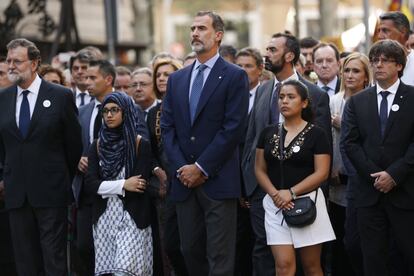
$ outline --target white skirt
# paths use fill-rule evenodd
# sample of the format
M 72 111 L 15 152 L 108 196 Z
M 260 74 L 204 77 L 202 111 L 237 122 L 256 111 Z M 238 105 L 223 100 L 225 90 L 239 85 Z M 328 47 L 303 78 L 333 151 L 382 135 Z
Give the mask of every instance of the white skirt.
M 272 199 L 269 195 L 266 195 L 263 200 L 263 205 L 265 212 L 265 226 L 267 241 L 267 245 L 293 245 L 294 248 L 299 248 L 314 245 L 333 240 L 335 240 L 335 235 L 328 215 L 324 196 L 322 190 L 319 188 L 316 205 L 317 215 L 315 221 L 309 225 L 301 228 L 289 227 L 283 219 L 282 212 L 278 212 L 279 208 L 276 207 Z M 314 200 L 316 191 L 301 196 L 299 197 L 310 196 L 313 201 Z

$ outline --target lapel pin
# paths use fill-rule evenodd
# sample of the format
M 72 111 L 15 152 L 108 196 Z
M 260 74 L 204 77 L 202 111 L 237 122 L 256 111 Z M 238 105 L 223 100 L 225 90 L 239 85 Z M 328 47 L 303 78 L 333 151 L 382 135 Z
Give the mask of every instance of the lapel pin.
M 219 76 L 219 79 L 223 78 L 221 77 L 223 76 Z
M 399 105 L 398 104 L 394 104 L 395 105 L 392 105 L 391 109 L 393 110 L 391 111 L 397 112 L 399 109 Z
M 51 106 L 51 102 L 49 100 L 45 100 L 44 102 L 43 100 L 43 105 L 46 109 L 47 108 Z

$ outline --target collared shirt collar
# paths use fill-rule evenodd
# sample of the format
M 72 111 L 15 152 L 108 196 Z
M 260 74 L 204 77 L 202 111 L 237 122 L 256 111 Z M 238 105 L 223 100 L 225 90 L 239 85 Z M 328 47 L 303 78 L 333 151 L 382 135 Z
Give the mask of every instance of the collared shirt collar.
M 285 79 L 286 80 L 280 81 L 276 78 L 276 75 L 274 79 L 275 79 L 273 90 L 275 89 L 277 84 L 280 82 L 283 84 L 285 82 L 289 80 L 299 80 L 298 74 L 297 74 L 295 70 L 294 70 L 292 75 Z
M 213 69 L 212 68 L 218 59 L 220 57 L 218 52 L 217 51 L 216 55 L 215 55 L 204 63 L 204 65 L 206 65 L 209 69 Z M 198 70 L 200 64 L 202 64 L 197 60 L 199 59 L 196 59 L 195 64 L 193 68 L 193 71 Z
M 88 95 L 89 95 L 89 93 L 86 89 L 83 93 L 76 85 L 76 97 L 79 97 L 80 94 L 85 93 Z
M 259 87 L 261 83 L 259 81 L 258 83 L 254 88 L 249 91 L 249 95 L 252 96 L 254 96 L 256 92 L 258 87 Z
M 384 89 L 377 83 L 376 87 L 377 93 L 378 94 L 383 91 L 387 91 L 393 94 L 396 94 L 399 86 L 400 84 L 400 79 L 398 78 L 396 82 L 387 89 Z
M 152 104 L 146 109 L 143 111 L 148 113 L 150 110 L 151 109 L 157 105 L 158 103 L 157 99 L 156 101 L 155 99 Z
M 334 79 L 333 79 L 327 84 L 326 85 L 324 84 L 319 80 L 318 79 L 317 85 L 318 87 L 322 87 L 326 86 L 328 87 L 333 91 L 335 91 L 338 78 L 339 77 L 335 76 Z
M 27 90 L 31 92 L 31 93 L 38 94 L 39 92 L 42 80 L 36 73 L 36 76 L 34 80 L 27 89 L 24 89 L 19 86 L 17 86 L 18 97 L 19 96 L 20 96 L 24 90 Z

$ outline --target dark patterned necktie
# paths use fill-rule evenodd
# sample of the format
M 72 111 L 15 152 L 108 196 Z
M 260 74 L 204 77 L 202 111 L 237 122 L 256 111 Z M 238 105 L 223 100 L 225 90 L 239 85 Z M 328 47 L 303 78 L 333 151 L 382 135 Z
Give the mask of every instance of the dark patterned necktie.
M 385 91 L 380 92 L 382 99 L 380 105 L 380 113 L 379 113 L 381 129 L 381 136 L 384 136 L 385 129 L 387 121 L 388 115 L 388 105 L 387 96 L 391 93 L 387 91 Z
M 271 124 L 275 124 L 279 123 L 279 111 L 278 102 L 279 94 L 281 87 L 281 82 L 278 82 L 276 85 L 272 95 L 271 105 L 270 112 L 270 122 Z
M 85 96 L 86 94 L 85 93 L 81 93 L 80 95 L 81 101 L 79 106 L 83 106 L 85 103 Z
M 30 108 L 27 96 L 30 91 L 26 90 L 25 89 L 22 93 L 23 97 L 20 108 L 19 121 L 19 128 L 21 133 L 24 139 L 26 137 L 29 129 L 30 121 Z
M 102 125 L 102 117 L 101 104 L 99 104 L 95 107 L 98 108 L 98 112 L 94 122 L 94 139 L 97 139 Z
M 204 80 L 204 75 L 203 71 L 208 67 L 204 64 L 200 64 L 198 70 L 198 72 L 194 80 L 191 92 L 189 104 L 190 104 L 190 110 L 191 122 L 193 122 L 196 113 L 197 107 L 201 94 L 203 86 Z

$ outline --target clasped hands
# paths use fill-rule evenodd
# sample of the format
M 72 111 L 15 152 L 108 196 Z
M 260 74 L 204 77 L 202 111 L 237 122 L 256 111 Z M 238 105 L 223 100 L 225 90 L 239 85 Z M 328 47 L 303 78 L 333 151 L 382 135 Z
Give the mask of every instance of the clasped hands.
M 392 177 L 385 171 L 382 171 L 378 172 L 371 174 L 371 177 L 375 178 L 375 180 L 373 186 L 379 191 L 383 193 L 387 193 L 396 186 L 396 184 Z
M 286 189 L 282 189 L 275 192 L 270 195 L 275 205 L 280 209 L 284 209 L 288 210 L 293 208 L 294 207 L 294 203 L 292 201 L 292 196 L 289 190 Z
M 185 165 L 178 169 L 177 172 L 177 177 L 183 184 L 185 186 L 188 188 L 195 188 L 199 186 L 204 183 L 207 179 L 207 178 L 202 172 L 196 164 L 192 164 L 190 165 Z

